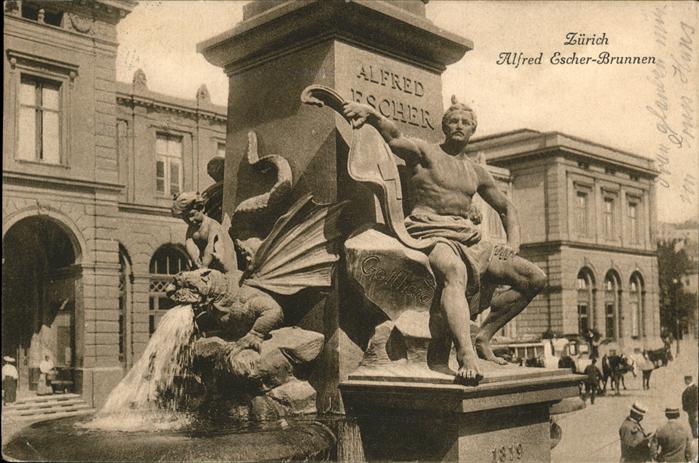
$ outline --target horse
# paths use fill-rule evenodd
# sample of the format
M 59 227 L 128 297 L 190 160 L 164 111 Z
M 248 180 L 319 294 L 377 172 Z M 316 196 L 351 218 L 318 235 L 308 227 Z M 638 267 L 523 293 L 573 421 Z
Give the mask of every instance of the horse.
M 673 359 L 672 354 L 670 348 L 665 347 L 654 350 L 648 350 L 647 353 L 648 358 L 656 367 L 665 366 Z
M 623 379 L 623 375 L 628 372 L 632 372 L 635 375 L 633 363 L 629 358 L 623 355 L 614 354 L 612 355 L 604 355 L 602 358 L 602 371 L 603 375 L 601 380 L 603 393 L 606 393 L 608 380 L 611 380 L 611 387 L 616 391 L 616 395 L 620 395 L 620 385 L 623 385 L 625 391 L 626 387 Z

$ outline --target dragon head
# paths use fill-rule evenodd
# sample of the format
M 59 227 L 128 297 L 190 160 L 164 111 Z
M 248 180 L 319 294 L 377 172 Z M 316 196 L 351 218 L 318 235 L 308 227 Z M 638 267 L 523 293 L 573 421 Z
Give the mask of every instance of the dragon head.
M 166 294 L 170 299 L 179 304 L 185 304 L 198 305 L 206 302 L 211 294 L 213 284 L 217 276 L 222 274 L 216 270 L 206 268 L 189 271 L 184 271 L 175 275 L 171 283 L 165 289 Z

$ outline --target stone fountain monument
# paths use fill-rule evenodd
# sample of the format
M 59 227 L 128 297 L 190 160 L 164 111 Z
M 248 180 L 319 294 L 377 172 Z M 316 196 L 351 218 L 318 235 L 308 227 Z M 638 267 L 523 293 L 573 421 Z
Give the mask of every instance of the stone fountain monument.
M 448 329 L 449 311 L 439 309 L 445 279 L 435 276 L 430 252 L 445 235 L 436 233 L 421 241 L 403 227 L 403 220 L 415 199 L 408 196 L 416 190 L 406 177 L 410 164 L 404 166 L 379 123 L 359 127 L 357 114 L 344 111 L 346 101 L 364 104 L 373 109 L 373 118 L 388 121 L 401 133 L 431 145 L 442 140 L 442 102 L 441 73 L 473 47 L 470 40 L 441 30 L 425 18 L 425 1 L 353 1 L 262 2 L 246 5 L 243 21 L 237 27 L 199 45 L 199 52 L 229 75 L 229 113 L 222 214 L 233 214 L 237 206 L 262 191 L 258 175 L 246 160 L 245 139 L 253 129 L 267 152 L 286 156 L 293 174 L 292 198 L 309 193 L 326 204 L 346 201 L 337 223 L 344 237 L 344 255 L 327 296 L 314 303 L 298 326 L 324 334 L 325 344 L 310 382 L 316 390 L 318 412 L 343 414 L 348 419 L 337 426 L 338 460 L 379 459 L 498 460 L 546 461 L 549 457 L 549 407 L 562 399 L 577 395 L 578 377 L 557 370 L 527 369 L 507 365 L 493 356 L 487 344 L 494 331 L 492 326 L 481 332 L 476 325 L 471 329 L 478 352 L 490 361 L 475 361 L 470 340 L 455 339 L 468 352 L 449 355 L 452 340 L 468 330 L 468 322 L 457 320 L 465 330 Z M 531 266 L 525 282 L 489 281 L 510 284 L 527 303 L 541 288 L 544 276 Z M 469 290 L 472 315 L 499 297 Z M 492 248 L 490 258 L 507 263 L 513 259 L 512 251 Z M 496 323 L 498 328 L 524 308 L 520 302 Z M 317 109 L 300 103 L 306 103 L 335 109 Z M 264 234 L 264 220 L 257 233 Z
M 47 442 L 47 432 L 55 437 L 36 454 L 51 447 L 79 449 L 50 454 L 58 459 L 140 461 L 151 459 L 186 461 L 329 459 L 340 461 L 407 460 L 452 461 L 549 461 L 551 406 L 578 394 L 579 377 L 566 371 L 513 366 L 493 354 L 489 342 L 494 333 L 520 312 L 545 284 L 544 272 L 518 257 L 517 215 L 493 185 L 485 166 L 466 156 L 465 146 L 476 125 L 474 113 L 456 101 L 443 121 L 441 73 L 474 46 L 469 40 L 441 30 L 425 18 L 425 1 L 331 0 L 281 1 L 269 0 L 245 4 L 243 21 L 231 30 L 200 44 L 198 50 L 230 77 L 226 158 L 212 158 L 207 170 L 215 183 L 203 193 L 186 192 L 173 199 L 172 213 L 188 223 L 185 245 L 196 268 L 176 275 L 166 292 L 180 305 L 179 320 L 163 320 L 183 341 L 169 350 L 178 368 L 173 374 L 154 348 L 121 383 L 150 381 L 158 367 L 169 372 L 167 383 L 152 386 L 143 402 L 164 402 L 206 419 L 206 425 L 163 439 L 137 433 L 97 437 L 99 445 L 83 447 L 71 424 L 38 426 L 15 439 L 12 456 L 32 458 L 25 443 Z M 480 213 L 471 201 L 476 191 L 502 215 L 509 244 L 496 246 L 479 237 Z M 117 409 L 134 406 L 130 395 L 118 395 L 110 404 Z M 470 319 L 487 307 L 491 310 L 480 327 Z M 153 337 L 167 343 L 167 332 Z M 226 433 L 233 422 L 238 432 Z

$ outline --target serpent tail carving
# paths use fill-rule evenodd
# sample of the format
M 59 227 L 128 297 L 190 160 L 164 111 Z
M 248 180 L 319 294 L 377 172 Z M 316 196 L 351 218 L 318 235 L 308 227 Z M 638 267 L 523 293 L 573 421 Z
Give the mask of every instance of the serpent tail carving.
M 248 134 L 248 148 L 247 155 L 248 161 L 252 167 L 261 172 L 266 173 L 271 169 L 275 169 L 277 173 L 277 180 L 268 192 L 249 198 L 241 202 L 235 209 L 234 216 L 239 213 L 248 213 L 262 211 L 279 204 L 289 197 L 292 187 L 292 172 L 288 161 L 283 157 L 279 155 L 269 155 L 259 158 L 257 138 L 255 132 L 251 131 Z

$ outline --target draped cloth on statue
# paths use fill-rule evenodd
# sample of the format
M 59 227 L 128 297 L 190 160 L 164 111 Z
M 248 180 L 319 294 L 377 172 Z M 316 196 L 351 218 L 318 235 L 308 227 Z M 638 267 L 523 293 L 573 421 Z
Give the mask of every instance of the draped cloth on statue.
M 468 278 L 467 283 L 466 296 L 470 307 L 482 309 L 489 306 L 492 295 L 496 285 L 484 281 L 483 277 L 492 259 L 494 247 L 493 243 L 486 241 L 481 241 L 479 229 L 468 219 L 458 216 L 447 216 L 424 213 L 415 213 L 407 217 L 404 222 L 407 232 L 415 239 L 431 239 L 448 245 L 453 251 L 465 264 Z
M 358 128 L 353 126 L 351 143 L 347 163 L 347 170 L 352 179 L 365 185 L 375 194 L 380 203 L 385 223 L 394 235 L 404 246 L 429 254 L 437 243 L 445 243 L 462 259 L 468 273 L 467 298 L 471 307 L 481 309 L 488 307 L 496 285 L 486 283 L 483 278 L 493 254 L 494 246 L 491 242 L 482 242 L 477 228 L 468 218 L 425 214 L 416 214 L 404 217 L 402 205 L 403 197 L 399 173 L 392 151 L 379 132 L 369 124 L 365 124 Z M 301 96 L 302 103 L 320 106 L 328 106 L 342 115 L 342 109 L 345 101 L 334 89 L 319 85 L 311 85 L 305 89 Z

